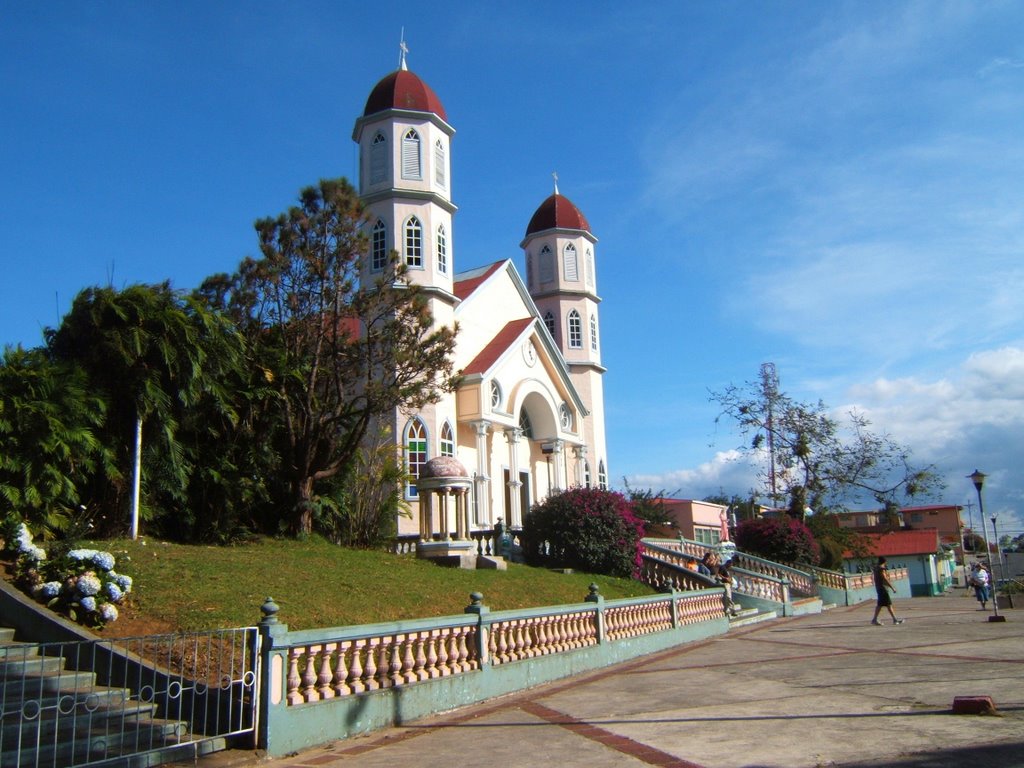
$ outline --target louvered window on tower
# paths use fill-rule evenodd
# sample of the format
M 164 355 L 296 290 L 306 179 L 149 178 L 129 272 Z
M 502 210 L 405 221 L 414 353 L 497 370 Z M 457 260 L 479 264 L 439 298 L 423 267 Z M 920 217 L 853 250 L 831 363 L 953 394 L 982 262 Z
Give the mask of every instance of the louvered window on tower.
M 375 184 L 387 181 L 387 142 L 386 138 L 382 133 L 378 132 L 374 137 L 370 149 L 370 173 L 369 184 Z
M 442 187 L 446 187 L 445 150 L 442 142 L 439 138 L 435 143 L 434 148 L 434 152 L 435 180 L 436 184 Z
M 539 277 L 542 284 L 554 281 L 554 261 L 551 249 L 546 244 L 541 250 L 539 256 Z
M 564 264 L 564 272 L 565 280 L 569 282 L 576 282 L 579 280 L 578 273 L 578 266 L 577 251 L 574 244 L 567 244 L 563 252 Z
M 411 129 L 404 136 L 402 142 L 402 177 L 405 179 L 421 179 L 420 139 L 415 130 Z

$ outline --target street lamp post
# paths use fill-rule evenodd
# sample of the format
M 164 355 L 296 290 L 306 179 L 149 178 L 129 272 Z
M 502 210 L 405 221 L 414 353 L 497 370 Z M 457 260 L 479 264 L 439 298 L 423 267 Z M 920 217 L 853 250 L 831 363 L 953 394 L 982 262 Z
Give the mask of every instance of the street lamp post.
M 979 511 L 983 528 L 983 538 L 985 542 L 986 553 L 988 557 L 990 578 L 990 585 L 993 589 L 992 597 L 993 607 L 993 615 L 987 618 L 991 622 L 998 622 L 1005 621 L 1005 616 L 1000 616 L 998 612 L 998 602 L 995 594 L 991 553 L 990 545 L 987 533 L 982 497 L 982 489 L 986 475 L 975 468 L 975 471 L 968 477 L 973 483 L 977 493 L 979 505 Z
M 999 543 L 999 537 L 997 529 L 997 516 L 992 514 L 991 519 L 993 530 L 993 537 L 996 543 L 996 553 L 1000 568 L 1000 580 L 1004 580 L 1008 579 L 1007 574 L 1007 570 L 1005 558 L 1002 548 Z M 1008 607 L 1013 608 L 1012 591 L 1007 590 Z

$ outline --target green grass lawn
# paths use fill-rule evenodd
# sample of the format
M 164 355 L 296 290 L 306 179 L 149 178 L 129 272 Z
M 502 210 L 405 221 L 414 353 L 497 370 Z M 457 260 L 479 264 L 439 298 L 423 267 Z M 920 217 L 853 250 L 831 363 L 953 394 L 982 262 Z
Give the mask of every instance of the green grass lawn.
M 409 556 L 398 556 L 376 551 L 344 549 L 316 537 L 304 541 L 264 539 L 254 543 L 229 547 L 178 545 L 144 539 L 90 542 L 88 546 L 109 551 L 117 558 L 116 570 L 134 578 L 130 604 L 122 608 L 122 617 L 100 633 L 106 636 L 123 636 L 253 625 L 261 618 L 260 606 L 269 595 L 280 607 L 279 619 L 293 629 L 307 629 L 458 614 L 470 603 L 469 593 L 479 591 L 491 610 L 499 610 L 583 602 L 591 582 L 596 582 L 606 599 L 652 594 L 652 589 L 637 581 L 578 573 L 566 574 L 511 564 L 506 572 L 446 568 Z

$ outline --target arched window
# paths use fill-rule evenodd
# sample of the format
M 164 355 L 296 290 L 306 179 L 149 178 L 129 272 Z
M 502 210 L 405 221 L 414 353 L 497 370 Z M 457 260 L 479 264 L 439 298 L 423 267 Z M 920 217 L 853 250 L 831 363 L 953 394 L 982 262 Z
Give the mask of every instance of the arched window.
M 581 349 L 583 345 L 582 340 L 582 322 L 581 317 L 578 311 L 574 309 L 568 313 L 568 347 L 575 349 Z
M 383 270 L 387 261 L 387 245 L 386 226 L 382 220 L 378 219 L 373 227 L 371 237 L 371 271 L 378 272 Z
M 422 228 L 418 219 L 414 215 L 405 223 L 405 262 L 407 266 L 420 268 L 423 268 L 422 247 Z
M 440 435 L 440 455 L 444 456 L 455 457 L 455 444 L 454 433 L 450 422 L 446 421 L 442 427 Z
M 563 430 L 571 430 L 573 425 L 573 419 L 571 411 L 566 403 L 562 403 L 560 406 L 559 411 L 560 424 Z
M 594 352 L 598 350 L 598 330 L 596 313 L 590 314 L 589 323 L 591 348 Z
M 564 279 L 569 282 L 578 282 L 579 278 L 578 271 L 577 249 L 572 243 L 568 243 L 563 250 L 564 270 Z
M 529 439 L 533 438 L 532 424 L 526 411 L 522 410 L 520 415 L 519 426 L 524 436 Z
M 406 468 L 409 479 L 406 485 L 406 494 L 408 498 L 418 498 L 418 491 L 415 484 L 428 458 L 427 453 L 427 443 L 426 430 L 422 421 L 417 418 L 412 420 L 407 424 L 404 435 L 404 448 L 406 460 Z
M 605 465 L 603 460 L 599 461 L 598 478 L 598 487 L 603 490 L 607 490 L 607 477 Z
M 554 270 L 554 258 L 551 250 L 546 244 L 541 250 L 539 256 L 539 278 L 541 284 L 553 282 L 555 273 Z
M 448 270 L 448 263 L 447 242 L 446 231 L 443 224 L 438 226 L 436 234 L 437 269 L 439 273 L 446 274 Z
M 490 402 L 492 410 L 497 409 L 502 404 L 502 391 L 500 385 L 496 380 L 492 380 L 490 387 Z
M 552 337 L 557 340 L 555 318 L 552 312 L 548 310 L 545 314 L 543 318 L 544 323 Z
M 417 132 L 413 129 L 409 129 L 403 137 L 402 142 L 402 179 L 408 179 L 417 180 L 422 178 L 420 151 L 420 140 Z
M 594 283 L 594 261 L 592 252 L 588 247 L 585 257 L 585 280 L 587 286 L 593 287 Z
M 371 185 L 381 183 L 387 181 L 388 155 L 387 139 L 382 132 L 377 132 L 372 140 L 370 148 L 370 161 L 369 182 Z
M 531 254 L 527 252 L 526 257 L 526 276 L 528 288 L 534 288 L 533 259 Z
M 435 183 L 441 187 L 446 187 L 446 172 L 445 149 L 440 138 L 435 142 L 434 149 L 434 159 Z
M 590 488 L 592 480 L 591 476 L 591 472 L 589 464 L 590 463 L 583 459 L 583 484 L 585 488 Z

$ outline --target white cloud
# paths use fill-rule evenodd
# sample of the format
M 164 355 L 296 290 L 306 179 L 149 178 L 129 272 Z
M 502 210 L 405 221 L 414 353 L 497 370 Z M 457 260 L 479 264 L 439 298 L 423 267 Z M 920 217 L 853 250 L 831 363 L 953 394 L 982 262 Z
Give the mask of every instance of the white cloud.
M 921 466 L 934 465 L 946 487 L 921 503 L 976 504 L 975 490 L 965 477 L 976 467 L 989 474 L 984 491 L 986 515 L 998 514 L 1000 533 L 1024 534 L 1024 483 L 1018 470 L 1024 461 L 1024 347 L 1012 346 L 976 352 L 936 381 L 918 377 L 882 378 L 846 386 L 847 401 L 832 405 L 838 419 L 854 409 L 870 419 L 872 432 L 887 434 L 912 450 L 912 463 Z M 712 459 L 697 466 L 628 478 L 632 486 L 671 490 L 679 488 L 683 494 L 696 498 L 719 492 L 743 494 L 758 484 L 758 469 L 737 450 L 718 452 Z

